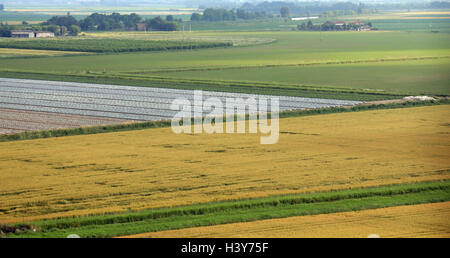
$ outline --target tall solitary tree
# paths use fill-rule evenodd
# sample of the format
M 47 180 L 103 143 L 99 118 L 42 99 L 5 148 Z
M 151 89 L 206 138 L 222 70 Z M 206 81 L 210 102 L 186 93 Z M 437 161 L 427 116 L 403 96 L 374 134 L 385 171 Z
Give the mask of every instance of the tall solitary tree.
M 290 8 L 287 6 L 283 7 L 280 10 L 281 17 L 285 18 L 290 17 Z
M 70 33 L 70 35 L 75 36 L 77 36 L 81 31 L 81 30 L 80 26 L 76 25 L 71 25 L 68 29 Z
M 191 21 L 200 21 L 202 19 L 202 15 L 198 13 L 193 13 L 191 16 Z

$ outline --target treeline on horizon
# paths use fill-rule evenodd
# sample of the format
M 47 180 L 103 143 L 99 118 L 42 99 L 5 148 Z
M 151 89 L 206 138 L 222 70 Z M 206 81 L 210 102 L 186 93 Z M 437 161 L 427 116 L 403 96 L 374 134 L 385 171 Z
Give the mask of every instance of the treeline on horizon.
M 265 1 L 257 4 L 245 3 L 240 8 L 228 8 L 218 5 L 222 7 L 214 7 L 217 5 L 211 5 L 212 7 L 201 6 L 200 8 L 204 9 L 203 14 L 199 13 L 192 13 L 190 21 L 226 21 L 259 19 L 279 17 L 289 17 L 292 15 L 302 15 L 308 17 L 312 15 L 323 17 L 333 17 L 346 15 L 369 14 L 377 13 L 381 10 L 410 9 L 450 9 L 450 2 L 440 2 L 397 4 L 399 3 L 381 3 L 371 4 L 347 2 L 337 2 L 333 3 L 317 2 L 305 2 L 301 3 L 278 1 L 269 2 Z
M 277 1 L 275 2 L 263 2 L 255 5 L 248 3 L 243 4 L 241 8 L 235 9 L 217 8 L 219 9 L 209 8 L 204 9 L 203 14 L 197 13 L 193 13 L 191 16 L 191 21 L 207 21 L 211 22 L 216 21 L 232 21 L 240 19 L 245 20 L 281 17 L 286 18 L 291 16 L 291 14 L 309 16 L 312 14 L 327 17 L 331 17 L 341 15 L 366 14 L 379 12 L 377 10 L 368 8 L 366 5 L 361 3 L 357 4 L 349 2 L 346 2 L 330 4 L 317 3 L 301 5 L 297 3 Z
M 164 31 L 173 31 L 178 30 L 181 19 L 175 19 L 172 15 L 168 15 L 165 19 L 158 17 L 148 19 L 144 19 L 140 16 L 134 13 L 126 15 L 118 14 L 120 13 L 104 14 L 94 13 L 83 19 L 78 20 L 69 14 L 62 16 L 55 16 L 43 23 L 35 25 L 30 25 L 25 22 L 20 25 L 10 25 L 0 24 L 0 37 L 11 37 L 11 31 L 15 29 L 26 29 L 36 31 L 46 31 L 53 32 L 56 36 L 69 35 L 76 36 L 82 31 L 101 31 L 124 30 L 141 30 Z M 140 29 L 138 25 L 144 25 Z
M 173 31 L 178 29 L 178 22 L 180 21 L 175 19 L 170 15 L 164 19 L 160 17 L 145 19 L 135 13 L 123 15 L 119 13 L 105 14 L 93 13 L 87 17 L 78 21 L 74 17 L 69 15 L 65 16 L 54 16 L 42 25 L 55 25 L 69 27 L 74 25 L 79 26 L 81 30 L 86 31 L 99 30 L 99 31 L 122 30 L 137 30 L 139 24 L 145 24 L 145 30 L 166 31 Z
M 200 9 L 214 8 L 229 9 L 235 10 L 240 9 L 244 11 L 256 13 L 257 12 L 261 13 L 264 12 L 268 14 L 276 15 L 280 13 L 280 9 L 284 7 L 288 7 L 293 15 L 304 15 L 311 14 L 318 15 L 325 12 L 338 10 L 345 11 L 351 10 L 357 12 L 362 9 L 393 10 L 422 9 L 450 9 L 450 2 L 446 1 L 420 2 L 388 3 L 374 2 L 376 3 L 358 3 L 346 1 L 336 2 L 311 1 L 309 2 L 275 1 L 267 1 L 256 3 L 247 2 L 241 5 L 237 6 L 230 4 L 226 4 L 225 0 L 219 4 L 212 0 L 209 4 L 205 3 L 200 6 Z
M 233 21 L 239 19 L 248 20 L 255 19 L 272 18 L 275 16 L 272 14 L 268 14 L 265 12 L 250 12 L 240 9 L 235 10 L 219 9 L 208 8 L 203 11 L 203 14 L 197 13 L 193 13 L 191 16 L 191 21 Z
M 264 19 L 278 17 L 287 18 L 295 15 L 299 15 L 307 17 L 313 16 L 328 17 L 333 17 L 346 15 L 367 14 L 377 13 L 381 10 L 410 9 L 450 9 L 450 2 L 438 1 L 423 3 L 379 3 L 327 2 L 304 2 L 267 1 L 254 4 L 246 2 L 238 8 L 228 8 L 222 3 L 219 8 L 207 8 L 201 5 L 200 9 L 205 8 L 202 13 L 192 13 L 190 20 L 195 22 L 206 21 L 204 22 L 226 21 L 243 20 Z M 135 13 L 124 15 L 119 13 L 105 14 L 94 13 L 83 19 L 78 20 L 69 14 L 65 16 L 55 16 L 43 23 L 34 25 L 29 25 L 24 21 L 22 25 L 9 25 L 0 23 L 0 37 L 10 37 L 12 30 L 23 29 L 38 31 L 49 31 L 58 36 L 65 35 L 71 35 L 76 36 L 82 31 L 101 31 L 124 30 L 167 31 L 175 31 L 179 29 L 179 23 L 183 23 L 183 19 L 176 19 L 171 15 L 166 16 L 165 19 L 160 17 L 145 19 Z M 216 6 L 217 3 L 213 1 L 210 6 Z M 4 6 L 0 4 L 0 11 Z
M 244 20 L 262 19 L 278 17 L 287 18 L 291 16 L 291 11 L 288 5 L 280 8 L 278 15 L 270 14 L 263 12 L 252 12 L 246 11 L 242 9 L 233 10 L 223 9 L 217 9 L 209 8 L 204 10 L 203 14 L 197 13 L 192 13 L 190 20 L 195 22 L 204 21 L 208 22 L 221 21 L 234 21 L 239 19 Z M 322 17 L 332 17 L 346 15 L 367 14 L 371 14 L 378 13 L 378 9 L 365 9 L 359 8 L 355 10 L 333 10 L 324 12 L 319 15 Z M 309 17 L 312 13 L 308 12 L 304 15 Z

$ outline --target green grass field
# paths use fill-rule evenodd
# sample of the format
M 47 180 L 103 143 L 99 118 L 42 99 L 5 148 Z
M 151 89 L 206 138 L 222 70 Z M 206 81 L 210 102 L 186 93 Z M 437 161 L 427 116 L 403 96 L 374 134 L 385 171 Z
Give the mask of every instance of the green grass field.
M 317 19 L 313 23 L 322 23 L 327 20 L 370 20 L 375 27 L 383 31 L 361 32 L 301 32 L 291 30 L 301 23 L 281 19 L 226 22 L 192 23 L 193 32 L 185 31 L 186 42 L 180 42 L 183 32 L 88 32 L 84 37 L 47 40 L 0 40 L 0 53 L 6 53 L 0 60 L 0 77 L 69 81 L 181 89 L 188 89 L 368 101 L 399 99 L 409 95 L 450 96 L 450 24 L 447 19 L 440 19 L 449 14 L 393 13 L 381 13 L 365 17 L 349 16 Z M 382 184 L 375 187 L 359 188 L 353 184 L 344 190 L 307 193 L 246 199 L 233 199 L 204 203 L 195 201 L 178 204 L 183 206 L 167 207 L 166 198 L 155 209 L 134 208 L 122 209 L 120 213 L 83 213 L 91 216 L 67 217 L 45 216 L 55 214 L 50 206 L 42 206 L 44 216 L 35 221 L 18 218 L 15 224 L 0 224 L 0 237 L 66 237 L 70 234 L 77 234 L 83 237 L 112 237 L 159 231 L 288 217 L 362 210 L 405 205 L 450 201 L 450 180 L 395 185 Z M 170 126 L 169 120 L 118 125 L 30 132 L 0 136 L 0 142 L 126 131 Z M 435 101 L 365 104 L 357 106 L 282 112 L 280 118 L 321 114 L 444 104 L 448 104 L 448 98 L 439 98 Z M 17 53 L 35 51 L 26 49 L 8 49 L 5 47 L 92 51 L 83 55 L 22 57 Z M 21 7 L 18 13 L 7 13 L 17 21 L 44 19 L 50 10 Z M 209 46 L 221 41 L 226 47 L 195 49 L 175 49 L 189 42 Z M 176 47 L 170 51 L 149 51 L 156 49 L 142 47 L 148 44 L 160 44 L 161 40 Z M 349 144 L 356 148 L 365 148 L 350 143 L 348 132 L 339 136 L 333 144 Z M 312 161 L 325 172 L 334 168 L 327 164 L 327 157 Z M 171 202 L 192 189 L 174 188 Z M 362 161 L 361 175 L 371 173 L 369 161 Z M 387 173 L 395 173 L 395 162 L 386 161 L 383 170 L 390 169 Z M 119 202 L 128 193 L 120 192 L 116 197 L 112 192 L 108 196 Z M 378 137 L 370 138 L 373 144 L 382 142 L 385 135 L 382 131 Z M 303 160 L 297 160 L 295 171 L 303 171 Z M 169 168 L 182 171 L 187 166 L 183 163 Z M 440 137 L 446 134 L 441 124 L 436 131 Z M 173 7 L 161 6 L 154 11 L 166 11 Z M 407 182 L 418 182 L 412 173 Z M 345 173 L 346 168 L 341 166 L 335 172 Z M 144 15 L 153 16 L 150 10 L 142 10 Z M 76 10 L 75 15 L 86 15 L 83 10 Z M 65 13 L 64 9 L 55 7 L 53 11 Z M 435 172 L 444 175 L 449 172 L 444 169 Z M 431 153 L 420 153 L 420 157 L 427 158 Z M 129 6 L 122 11 L 133 11 L 135 7 Z M 280 188 L 284 183 L 273 181 Z M 21 232 L 9 233 L 18 227 Z M 323 148 L 333 145 L 321 143 Z M 152 164 L 148 171 L 156 171 Z M 35 205 L 48 205 L 47 201 Z M 296 133 L 305 138 L 306 133 Z M 401 141 L 415 142 L 408 138 Z M 107 6 L 98 9 L 108 11 Z M 413 151 L 404 149 L 405 154 Z M 334 120 L 328 126 L 334 127 Z M 389 128 L 402 126 L 396 124 Z
M 450 23 L 448 20 L 449 14 L 423 14 L 419 15 L 403 13 L 383 13 L 367 15 L 328 17 L 323 17 L 311 20 L 315 24 L 321 24 L 331 20 L 340 20 L 349 21 L 360 20 L 366 22 L 370 21 L 374 28 L 383 31 L 405 31 L 426 32 L 435 31 L 447 33 L 450 32 Z M 192 22 L 191 25 L 194 30 L 205 31 L 288 31 L 296 28 L 298 24 L 306 23 L 306 21 L 293 21 L 286 19 L 274 18 L 272 19 L 250 20 L 229 21 L 219 22 Z M 292 15 L 297 18 L 300 15 Z
M 277 67 L 254 68 L 202 71 L 203 72 L 193 71 L 162 73 L 157 75 L 180 78 L 190 78 L 203 79 L 275 82 L 296 84 L 301 83 L 309 85 L 323 85 L 363 89 L 368 89 L 386 91 L 394 91 L 412 94 L 443 94 L 450 95 L 450 77 L 449 73 L 450 69 L 450 59 L 438 59 L 434 60 L 420 60 L 389 62 L 363 63 L 357 64 L 328 65 Z
M 406 20 L 387 19 L 383 20 L 372 20 L 373 26 L 381 30 L 401 31 L 420 32 L 429 32 L 433 31 L 446 33 L 450 33 L 450 23 L 449 19 L 412 19 Z
M 135 40 L 104 38 L 74 39 L 71 38 L 67 39 L 28 39 L 24 40 L 18 39 L 12 39 L 0 40 L 0 48 L 32 49 L 66 51 L 92 52 L 97 53 L 107 53 L 154 51 L 182 50 L 189 49 L 195 49 L 221 47 L 229 47 L 233 45 L 231 43 L 213 42 L 201 42 L 166 40 L 168 41 L 158 40 L 151 41 L 149 40 Z
M 424 94 L 449 95 L 448 74 L 450 51 L 450 34 L 438 33 L 376 32 L 303 32 L 291 31 L 285 32 L 272 31 L 268 32 L 192 32 L 186 37 L 231 38 L 272 39 L 271 43 L 224 48 L 162 52 L 118 53 L 84 56 L 47 57 L 28 59 L 0 59 L 0 71 L 3 76 L 50 79 L 55 78 L 71 81 L 84 81 L 116 84 L 221 91 L 229 91 L 313 97 L 368 100 L 379 100 L 380 96 L 364 96 L 365 93 L 377 93 L 381 92 L 401 94 Z M 352 90 L 358 95 L 336 94 L 334 93 Z M 327 88 L 329 92 L 316 92 L 317 87 Z M 152 39 L 152 33 L 142 33 L 146 39 Z M 197 78 L 205 81 L 189 80 L 185 78 Z M 155 37 L 161 39 L 161 33 L 155 33 Z M 107 37 L 114 37 L 114 33 L 109 33 Z M 251 90 L 246 86 L 253 83 Z M 118 37 L 123 33 L 117 32 Z
M 17 234 L 8 234 L 7 237 L 65 237 L 71 234 L 77 234 L 82 237 L 111 237 L 166 230 L 175 229 L 260 220 L 266 219 L 350 211 L 435 202 L 450 201 L 449 182 L 445 181 L 410 184 L 385 186 L 329 192 L 291 195 L 260 198 L 245 200 L 200 204 L 181 207 L 166 208 L 124 213 L 37 221 L 26 224 L 9 225 L 30 229 L 35 228 L 36 232 L 27 230 Z M 4 231 L 7 227 L 3 226 Z
M 190 68 L 237 67 L 318 63 L 324 63 L 334 61 L 377 60 L 385 58 L 406 58 L 450 56 L 450 34 L 375 32 L 371 33 L 343 32 L 339 33 L 333 32 L 323 33 L 311 32 L 241 32 L 237 33 L 228 33 L 227 36 L 241 36 L 277 39 L 276 43 L 252 46 L 221 49 L 211 49 L 199 51 L 191 51 L 160 53 L 135 53 L 119 55 L 115 54 L 85 57 L 42 58 L 33 60 L 16 60 L 12 61 L 4 60 L 0 61 L 0 69 L 15 69 L 33 71 L 50 71 L 70 73 L 90 71 L 122 72 L 151 71 Z M 217 33 L 208 33 L 205 35 L 217 35 Z

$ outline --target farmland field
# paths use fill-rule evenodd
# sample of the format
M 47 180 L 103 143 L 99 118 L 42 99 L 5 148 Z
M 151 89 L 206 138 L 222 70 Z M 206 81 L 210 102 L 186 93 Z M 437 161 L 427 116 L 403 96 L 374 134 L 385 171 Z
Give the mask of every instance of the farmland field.
M 150 51 L 159 51 L 174 50 L 191 49 L 206 48 L 223 47 L 232 46 L 228 43 L 214 42 L 203 42 L 171 41 L 150 41 L 136 40 L 114 39 L 94 39 L 68 39 L 62 40 L 53 39 L 11 40 L 0 40 L 0 48 L 34 49 L 45 50 L 70 51 L 87 52 L 127 52 Z
M 442 202 L 444 203 L 412 205 L 360 211 L 296 217 L 241 223 L 165 231 L 130 236 L 133 237 L 159 238 L 164 237 L 219 237 L 224 238 L 237 237 L 260 238 L 270 237 L 277 238 L 309 238 L 313 237 L 328 238 L 344 238 L 353 237 L 364 238 L 374 234 L 384 238 L 406 238 L 417 237 L 446 238 L 450 237 L 450 222 L 448 218 L 450 214 L 450 202 Z
M 27 49 L 0 48 L 0 59 L 2 58 L 19 57 L 32 57 L 53 56 L 68 55 L 73 54 L 83 54 L 82 52 L 60 51 L 43 50 Z
M 213 22 L 183 22 L 184 30 L 171 32 L 101 31 L 95 27 L 76 36 L 63 36 L 51 39 L 0 38 L 0 237 L 66 237 L 71 234 L 87 237 L 364 237 L 377 233 L 382 237 L 450 237 L 448 216 L 450 211 L 450 75 L 450 14 L 447 10 L 432 12 L 382 12 L 375 14 L 332 17 L 312 20 L 316 25 L 331 20 L 370 21 L 378 31 L 295 31 L 296 26 L 305 21 L 293 21 L 283 18 Z M 217 134 L 195 133 L 175 134 L 170 127 L 176 111 L 169 107 L 174 99 L 194 100 L 194 90 L 201 90 L 204 98 L 213 97 L 228 102 L 226 98 L 275 97 L 280 99 L 279 142 L 272 145 L 259 144 L 263 133 Z M 70 11 L 77 18 L 86 17 L 92 11 L 79 6 L 69 10 L 59 7 L 8 7 L 7 12 L 0 13 L 15 23 L 28 20 L 33 23 Z M 185 20 L 197 9 L 163 5 L 149 9 L 145 6 L 109 7 L 99 5 L 96 11 L 129 13 L 137 11 L 144 17 L 172 14 Z M 255 121 L 245 117 L 247 125 Z M 193 103 L 195 108 L 205 106 Z M 216 125 L 227 126 L 215 120 Z
M 442 32 L 446 33 L 450 32 L 450 24 L 449 22 L 450 12 L 446 11 L 412 11 L 410 12 L 383 12 L 376 14 L 342 16 L 328 19 L 334 19 L 348 21 L 356 20 L 369 21 L 373 24 L 373 27 L 383 31 L 397 31 L 420 32 Z M 323 23 L 326 19 L 319 21 Z
M 360 210 L 426 203 L 445 202 L 450 200 L 448 192 L 450 185 L 446 180 L 438 182 L 431 182 L 363 188 L 348 190 L 279 196 L 234 201 L 214 202 L 200 204 L 136 211 L 80 217 L 64 218 L 35 221 L 9 225 L 22 227 L 25 231 L 16 233 L 12 237 L 65 237 L 69 233 L 75 233 L 83 237 L 109 237 L 129 235 L 138 233 L 205 226 L 238 222 L 248 222 L 258 220 L 266 220 L 272 218 L 278 218 Z M 8 230 L 8 226 L 1 228 Z
M 63 216 L 95 214 L 199 203 L 293 193 L 323 191 L 402 183 L 449 179 L 449 158 L 448 119 L 449 105 L 326 115 L 283 119 L 280 124 L 280 144 L 267 146 L 260 145 L 258 135 L 174 135 L 169 128 L 37 140 L 0 143 L 1 171 L 0 205 L 2 209 L 0 221 L 20 221 L 41 218 L 52 218 Z M 226 173 L 217 170 L 217 166 L 227 167 Z
M 257 81 L 291 83 L 304 83 L 310 85 L 324 85 L 342 87 L 379 90 L 388 91 L 395 91 L 412 94 L 450 94 L 449 76 L 450 66 L 450 58 L 435 60 L 419 60 L 352 64 L 334 65 L 297 66 L 287 67 L 274 67 L 201 71 L 203 72 L 194 71 L 161 73 L 157 75 L 169 77 L 224 80 Z
M 43 112 L 18 110 L 12 109 L 4 109 L 0 108 L 0 135 L 28 131 L 46 130 L 68 128 L 77 128 L 85 126 L 120 124 L 123 123 L 130 123 L 134 120 L 116 119 L 90 116 L 86 116 L 62 114 Z
M 213 40 L 235 43 L 239 46 L 228 48 L 189 50 L 170 52 L 108 54 L 85 56 L 51 57 L 28 59 L 0 60 L 0 74 L 5 77 L 27 78 L 141 86 L 235 92 L 243 93 L 358 100 L 371 100 L 388 99 L 408 94 L 425 94 L 448 95 L 448 80 L 449 34 L 439 33 L 374 32 L 370 33 L 344 32 L 338 33 L 292 32 L 191 32 L 185 37 L 189 40 Z M 164 33 L 130 33 L 113 32 L 93 34 L 86 39 L 100 38 L 105 41 L 123 38 L 122 34 L 136 37 L 138 42 L 164 39 Z M 175 40 L 182 35 L 178 32 L 166 33 L 169 40 Z M 328 92 L 319 92 L 315 89 L 322 86 L 330 88 Z M 251 87 L 243 87 L 248 81 L 257 82 Z M 207 82 L 192 81 L 188 78 L 199 78 Z M 262 85 L 257 83 L 271 83 L 271 89 Z M 356 94 L 342 94 L 350 89 Z M 379 96 L 381 90 L 387 95 Z M 361 94 L 360 90 L 371 94 Z
M 152 88 L 127 87 L 111 85 L 88 84 L 31 80 L 5 79 L 0 78 L 0 108 L 16 109 L 26 111 L 51 112 L 49 113 L 91 116 L 109 118 L 117 122 L 131 120 L 153 121 L 162 120 L 167 120 L 173 117 L 178 112 L 170 108 L 172 101 L 182 97 L 193 102 L 195 92 L 188 90 L 160 89 Z M 282 111 L 345 106 L 351 106 L 362 103 L 357 101 L 349 101 L 328 99 L 304 98 L 277 96 L 281 103 L 278 110 Z M 214 92 L 206 92 L 202 94 L 207 98 L 215 97 L 225 102 L 226 98 L 246 98 L 255 97 L 254 95 Z M 0 128 L 19 130 L 23 127 L 27 131 L 33 129 L 31 125 L 27 127 L 21 123 L 17 126 L 18 118 L 8 119 L 4 117 L 3 123 Z M 53 126 L 36 124 L 36 129 L 55 128 Z M 99 124 L 108 119 L 99 119 Z M 275 97 L 265 95 L 266 98 Z M 85 125 L 92 125 L 91 122 Z M 205 111 L 204 115 L 209 113 Z
M 50 71 L 63 72 L 104 71 L 108 72 L 143 71 L 153 71 L 194 67 L 196 68 L 261 66 L 268 65 L 285 65 L 319 63 L 326 63 L 332 61 L 345 61 L 416 58 L 450 56 L 449 45 L 450 34 L 441 34 L 393 32 L 383 32 L 365 33 L 349 32 L 337 33 L 333 32 L 323 33 L 323 41 L 321 42 L 319 33 L 306 32 L 232 32 L 226 36 L 244 36 L 258 38 L 273 38 L 278 40 L 272 44 L 220 49 L 210 49 L 199 51 L 192 51 L 160 53 L 129 54 L 119 55 L 113 54 L 100 56 L 45 58 L 24 61 L 20 60 L 9 61 L 5 60 L 0 63 L 0 69 L 14 69 L 28 71 Z M 208 33 L 214 35 L 218 33 Z

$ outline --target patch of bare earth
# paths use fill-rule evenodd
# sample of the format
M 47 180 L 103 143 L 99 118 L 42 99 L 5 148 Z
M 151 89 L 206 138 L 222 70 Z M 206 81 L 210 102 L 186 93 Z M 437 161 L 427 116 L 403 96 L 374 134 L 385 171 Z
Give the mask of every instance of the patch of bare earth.
M 0 111 L 0 134 L 9 134 L 27 131 L 48 130 L 54 129 L 75 128 L 90 126 L 108 125 L 133 122 L 133 120 L 119 119 L 100 117 L 75 115 L 51 113 L 47 112 L 27 111 L 12 109 L 2 109 Z

